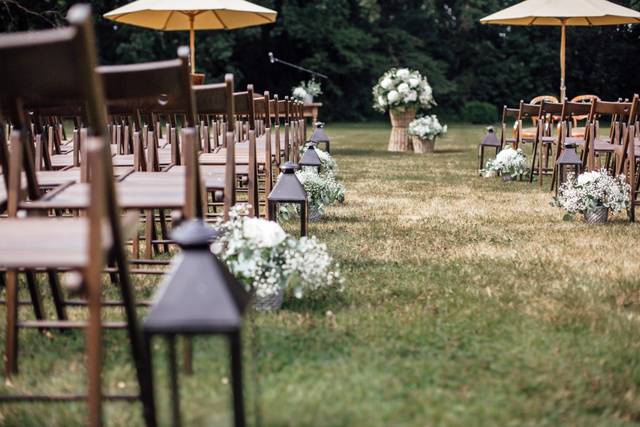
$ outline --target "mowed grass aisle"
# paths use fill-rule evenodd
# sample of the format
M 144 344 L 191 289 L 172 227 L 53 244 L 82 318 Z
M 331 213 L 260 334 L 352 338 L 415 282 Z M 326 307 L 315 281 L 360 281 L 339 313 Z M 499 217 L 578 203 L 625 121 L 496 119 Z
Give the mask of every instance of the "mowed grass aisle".
M 287 304 L 280 313 L 256 316 L 261 417 L 263 426 L 383 426 L 630 425 L 640 421 L 640 226 L 628 224 L 624 213 L 603 228 L 562 221 L 563 212 L 548 205 L 552 196 L 525 182 L 508 183 L 476 177 L 476 145 L 483 135 L 483 127 L 451 126 L 448 138 L 438 141 L 436 155 L 391 154 L 385 151 L 389 128 L 380 124 L 329 125 L 333 151 L 348 191 L 346 205 L 329 209 L 324 221 L 311 224 L 311 232 L 327 243 L 342 265 L 347 285 L 342 293 Z M 43 337 L 35 332 L 22 333 L 22 375 L 1 391 L 33 387 L 56 389 L 82 386 L 82 359 L 73 355 L 83 349 L 81 335 Z M 226 365 L 222 362 L 225 349 L 221 341 L 196 341 L 195 377 L 182 379 L 184 417 L 196 426 L 228 422 Z M 81 425 L 83 405 L 46 406 L 0 406 L 0 426 Z M 107 332 L 106 379 L 109 390 L 133 389 L 133 378 L 124 338 L 121 332 Z M 139 406 L 117 403 L 107 405 L 108 426 L 140 425 Z M 250 378 L 253 364 L 247 357 L 248 410 L 253 416 L 255 395 Z M 164 345 L 157 343 L 156 372 L 160 378 L 165 371 Z M 166 392 L 162 395 L 161 411 L 168 426 Z

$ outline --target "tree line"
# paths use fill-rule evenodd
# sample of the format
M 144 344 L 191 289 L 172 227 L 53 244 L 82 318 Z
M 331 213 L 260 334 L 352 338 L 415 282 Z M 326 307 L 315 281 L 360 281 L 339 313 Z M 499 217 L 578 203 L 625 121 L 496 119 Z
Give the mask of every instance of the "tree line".
M 279 94 L 290 94 L 292 87 L 309 77 L 303 73 L 269 62 L 268 52 L 273 52 L 277 57 L 329 75 L 330 80 L 323 83 L 324 118 L 328 119 L 359 120 L 383 117 L 372 109 L 371 89 L 380 75 L 393 65 L 418 69 L 430 80 L 438 105 L 436 112 L 455 118 L 469 101 L 484 101 L 499 107 L 505 104 L 513 105 L 541 94 L 557 94 L 559 86 L 559 57 L 560 29 L 556 27 L 510 27 L 479 24 L 480 18 L 517 2 L 511 0 L 254 0 L 254 2 L 278 11 L 278 21 L 273 25 L 230 31 L 205 31 L 197 33 L 198 71 L 206 73 L 208 81 L 218 81 L 227 71 L 235 74 L 239 87 L 251 82 L 257 89 L 268 88 Z M 640 25 L 587 28 L 570 27 L 568 31 L 567 66 L 568 97 L 592 92 L 606 99 L 625 98 L 640 90 L 635 77 L 640 63 Z M 188 32 L 158 32 L 115 23 L 102 19 L 101 14 L 127 3 L 122 0 L 93 0 L 101 63 L 118 64 L 174 58 L 178 46 L 188 44 Z M 0 23 L 3 32 L 47 28 L 64 24 L 64 15 L 74 0 L 0 0 Z M 640 0 L 616 0 L 618 4 L 640 10 Z

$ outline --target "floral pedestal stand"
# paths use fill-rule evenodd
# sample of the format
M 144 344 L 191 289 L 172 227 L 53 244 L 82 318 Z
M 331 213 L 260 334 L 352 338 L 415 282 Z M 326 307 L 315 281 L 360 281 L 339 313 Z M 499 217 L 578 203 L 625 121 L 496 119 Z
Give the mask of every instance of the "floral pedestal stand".
M 408 134 L 408 129 L 409 123 L 416 117 L 416 110 L 412 108 L 411 109 L 401 110 L 390 110 L 390 116 L 392 127 L 391 133 L 389 141 L 388 151 L 395 152 L 404 152 L 412 150 L 412 144 L 411 139 Z
M 435 149 L 435 137 L 431 139 L 425 139 L 414 137 L 412 139 L 413 149 L 415 153 L 423 154 L 428 153 L 433 153 Z

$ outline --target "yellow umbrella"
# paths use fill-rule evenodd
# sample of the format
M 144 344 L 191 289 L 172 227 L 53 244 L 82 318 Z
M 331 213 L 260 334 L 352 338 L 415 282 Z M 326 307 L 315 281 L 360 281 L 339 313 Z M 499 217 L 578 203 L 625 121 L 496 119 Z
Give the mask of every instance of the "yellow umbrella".
M 640 12 L 627 8 L 605 0 L 527 0 L 481 19 L 480 23 L 487 24 L 518 25 L 527 26 L 533 25 L 561 26 L 561 48 L 560 52 L 561 66 L 561 99 L 565 99 L 566 93 L 565 80 L 566 36 L 566 26 L 593 26 L 631 24 L 640 22 Z
M 153 29 L 165 31 L 190 31 L 191 69 L 195 72 L 195 30 L 235 29 L 272 23 L 276 20 L 277 12 L 244 0 L 138 0 L 104 14 L 105 18 L 118 22 Z

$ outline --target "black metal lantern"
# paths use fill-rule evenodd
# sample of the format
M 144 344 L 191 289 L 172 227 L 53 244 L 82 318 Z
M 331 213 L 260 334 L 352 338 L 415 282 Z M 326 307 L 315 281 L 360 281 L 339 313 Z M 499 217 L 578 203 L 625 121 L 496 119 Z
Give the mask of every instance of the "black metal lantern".
M 155 301 L 143 325 L 144 339 L 148 355 L 149 371 L 152 372 L 151 340 L 154 334 L 166 336 L 169 344 L 169 363 L 172 409 L 172 421 L 174 426 L 181 426 L 178 384 L 178 378 L 175 343 L 177 336 L 216 335 L 225 335 L 229 338 L 234 418 L 234 427 L 245 427 L 245 421 L 242 378 L 241 330 L 243 321 L 243 315 L 251 297 L 220 260 L 210 251 L 209 244 L 216 236 L 216 232 L 207 226 L 200 220 L 191 220 L 184 223 L 172 232 L 172 238 L 182 249 L 182 253 L 173 261 L 171 273 L 158 290 Z M 152 394 L 144 399 L 147 412 L 153 414 L 153 427 L 157 425 L 152 373 L 148 379 L 148 389 Z
M 315 142 L 316 144 L 325 143 L 325 151 L 330 152 L 330 139 L 326 133 L 324 129 L 324 123 L 318 122 L 313 125 L 315 126 L 314 131 L 310 139 L 311 142 Z
M 576 144 L 573 142 L 567 142 L 556 162 L 556 169 L 558 180 L 557 179 L 556 193 L 557 193 L 559 186 L 565 182 L 568 178 L 569 173 L 573 173 L 576 177 L 582 172 L 582 160 L 576 151 Z
M 479 146 L 479 150 L 478 154 L 479 160 L 479 165 L 478 169 L 480 173 L 484 166 L 484 150 L 488 148 L 495 149 L 496 155 L 497 155 L 501 148 L 501 144 L 496 135 L 494 129 L 491 127 L 487 129 L 487 133 L 482 141 Z
M 305 190 L 295 174 L 295 172 L 298 166 L 290 162 L 286 162 L 281 168 L 281 173 L 276 184 L 268 197 L 268 209 L 269 219 L 277 222 L 277 208 L 279 204 L 296 204 L 300 206 L 300 236 L 307 236 L 307 220 L 308 208 L 307 195 Z
M 307 148 L 299 162 L 299 167 L 313 167 L 317 168 L 317 171 L 320 172 L 321 165 L 321 161 L 315 147 L 316 143 L 314 142 L 310 142 L 307 147 Z

